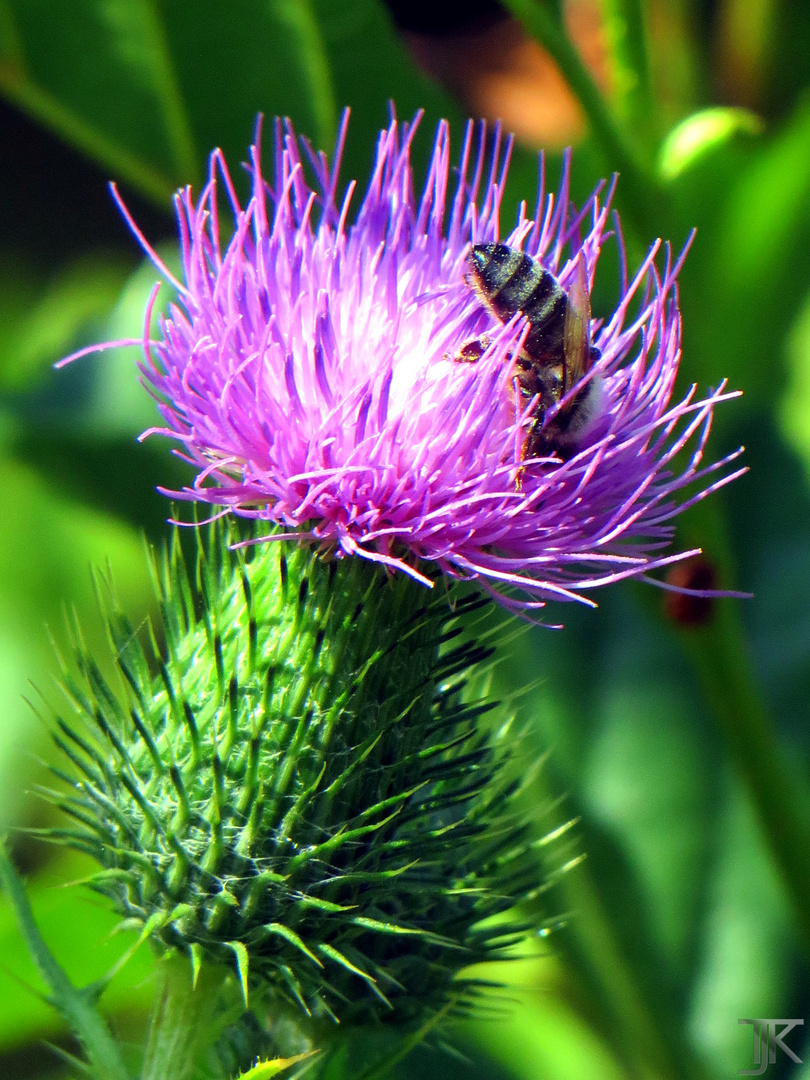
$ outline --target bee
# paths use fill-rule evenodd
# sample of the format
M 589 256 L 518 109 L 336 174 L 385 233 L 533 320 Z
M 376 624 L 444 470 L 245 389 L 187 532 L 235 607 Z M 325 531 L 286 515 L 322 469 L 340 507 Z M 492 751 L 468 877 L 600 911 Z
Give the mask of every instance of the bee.
M 537 399 L 521 457 L 549 456 L 552 452 L 565 459 L 574 453 L 598 416 L 602 398 L 601 380 L 594 376 L 546 421 L 546 415 L 589 371 L 601 353 L 590 341 L 590 306 L 584 260 L 579 257 L 575 279 L 567 292 L 556 277 L 532 257 L 503 243 L 488 243 L 473 246 L 467 258 L 465 280 L 487 308 L 504 324 L 520 311 L 530 324 L 522 349 L 514 358 L 518 388 L 522 404 Z M 481 338 L 464 345 L 455 359 L 462 362 L 473 362 L 481 357 L 490 340 Z

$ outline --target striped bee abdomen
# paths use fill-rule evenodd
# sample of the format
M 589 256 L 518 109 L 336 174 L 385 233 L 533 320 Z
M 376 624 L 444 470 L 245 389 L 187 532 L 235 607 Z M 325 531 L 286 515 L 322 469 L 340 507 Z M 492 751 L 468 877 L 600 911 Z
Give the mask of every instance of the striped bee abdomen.
M 558 358 L 562 355 L 564 324 L 567 296 L 553 275 L 528 255 L 502 244 L 491 243 L 473 246 L 468 257 L 467 282 L 501 322 L 507 322 L 517 311 L 522 311 L 530 323 L 530 329 L 524 348 L 530 354 L 536 357 Z

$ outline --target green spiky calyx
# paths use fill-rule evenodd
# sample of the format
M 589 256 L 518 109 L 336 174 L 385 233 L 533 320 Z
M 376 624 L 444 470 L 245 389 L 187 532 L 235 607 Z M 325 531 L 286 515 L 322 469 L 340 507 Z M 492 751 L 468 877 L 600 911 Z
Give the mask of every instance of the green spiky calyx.
M 360 558 L 325 562 L 311 551 L 277 541 L 234 554 L 219 526 L 200 545 L 196 579 L 189 579 L 178 542 L 155 563 L 163 625 L 144 641 L 112 602 L 107 618 L 122 686 L 114 690 L 80 644 L 76 651 L 77 678 L 65 667 L 65 688 L 84 725 L 58 717 L 56 739 L 80 772 L 59 802 L 75 821 L 58 838 L 94 855 L 104 868 L 92 882 L 165 948 L 187 952 L 194 963 L 226 961 L 251 983 L 267 986 L 306 1013 L 365 1023 L 373 1019 L 417 1020 L 454 996 L 462 1008 L 476 988 L 456 976 L 468 964 L 501 956 L 517 926 L 497 918 L 533 889 L 536 868 L 503 771 L 504 750 L 481 717 L 488 707 L 463 700 L 469 673 L 489 652 L 468 642 L 452 643 L 459 619 L 481 602 L 461 599 L 452 611 L 444 588 L 426 589 L 402 575 L 391 577 Z

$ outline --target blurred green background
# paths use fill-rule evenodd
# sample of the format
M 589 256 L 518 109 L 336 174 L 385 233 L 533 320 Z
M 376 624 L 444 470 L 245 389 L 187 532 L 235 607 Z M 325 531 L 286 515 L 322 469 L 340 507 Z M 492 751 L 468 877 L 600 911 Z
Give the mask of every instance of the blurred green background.
M 467 1023 L 450 1032 L 453 1052 L 419 1049 L 399 1069 L 399 1076 L 520 1080 L 727 1078 L 752 1065 L 752 1033 L 740 1017 L 810 1017 L 808 942 L 801 897 L 791 900 L 751 799 L 758 757 L 750 751 L 746 778 L 734 749 L 735 709 L 754 711 L 782 745 L 785 782 L 802 812 L 808 783 L 810 651 L 810 6 L 802 0 L 579 0 L 543 9 L 564 20 L 638 171 L 620 180 L 618 200 L 633 261 L 658 234 L 681 246 L 693 225 L 699 230 L 680 281 L 685 340 L 681 390 L 726 379 L 745 396 L 720 408 L 710 449 L 716 458 L 744 443 L 750 473 L 679 524 L 681 546 L 703 545 L 721 583 L 754 592 L 750 601 L 721 601 L 705 626 L 679 626 L 657 591 L 637 585 L 603 590 L 597 611 L 567 607 L 547 613 L 566 630 L 526 629 L 505 647 L 492 687 L 529 725 L 532 756 L 551 751 L 537 790 L 538 832 L 576 816 L 568 854 L 588 857 L 566 875 L 555 897 L 562 926 L 549 942 L 530 943 L 504 977 L 515 987 L 494 1018 Z M 108 936 L 116 918 L 82 887 L 59 887 L 86 874 L 88 866 L 16 829 L 49 823 L 48 811 L 32 792 L 52 755 L 38 700 L 50 695 L 66 609 L 76 609 L 90 642 L 101 640 L 90 567 L 111 565 L 124 603 L 136 620 L 147 617 L 151 596 L 143 545 L 167 535 L 168 504 L 154 486 L 182 484 L 186 472 L 162 444 L 134 440 L 156 415 L 135 377 L 132 348 L 89 357 L 58 373 L 52 363 L 85 343 L 141 333 L 143 305 L 155 278 L 112 203 L 105 182 L 114 177 L 147 237 L 174 259 L 172 191 L 203 176 L 208 151 L 221 145 L 232 166 L 244 159 L 258 113 L 287 115 L 320 146 L 330 149 L 340 108 L 353 109 L 343 176 L 363 182 L 391 100 L 402 118 L 427 110 L 415 157 L 423 168 L 437 119 L 450 118 L 457 147 L 468 111 L 502 115 L 520 134 L 507 194 L 506 228 L 520 200 L 536 197 L 537 145 L 549 144 L 548 175 L 557 176 L 561 145 L 575 144 L 573 186 L 579 200 L 623 162 L 538 47 L 486 3 L 385 4 L 362 0 L 0 0 L 0 451 L 5 489 L 0 544 L 0 822 L 11 834 L 44 935 L 76 983 L 101 975 L 127 947 L 126 935 Z M 45 1040 L 73 1048 L 56 1015 L 36 996 L 41 986 L 0 896 L 0 1078 L 69 1076 Z M 145 951 L 125 965 L 103 1000 L 117 1033 L 138 1042 L 152 990 Z M 598 316 L 615 302 L 619 269 L 612 250 L 605 250 L 592 304 Z M 810 1069 L 780 1055 L 767 1075 L 810 1077 Z M 810 850 L 793 847 L 787 858 L 810 867 Z M 798 1031 L 788 1042 L 810 1062 L 810 1050 Z M 720 661 L 724 640 L 735 659 Z M 532 1 L 510 4 L 522 16 Z

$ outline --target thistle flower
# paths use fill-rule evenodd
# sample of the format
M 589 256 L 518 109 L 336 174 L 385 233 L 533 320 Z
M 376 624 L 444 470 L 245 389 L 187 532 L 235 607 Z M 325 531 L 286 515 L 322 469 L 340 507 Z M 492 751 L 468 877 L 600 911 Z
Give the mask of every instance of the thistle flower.
M 528 329 L 520 315 L 503 325 L 489 313 L 463 279 L 470 244 L 503 241 L 541 261 L 567 289 L 583 264 L 591 288 L 604 241 L 613 234 L 624 266 L 621 231 L 608 232 L 612 189 L 598 188 L 579 212 L 569 204 L 569 158 L 557 196 L 545 194 L 542 178 L 533 218 L 521 207 L 515 228 L 502 235 L 499 215 L 510 153 L 497 130 L 488 167 L 483 132 L 468 124 L 452 195 L 448 124 L 440 123 L 423 193 L 417 198 L 409 155 L 416 124 L 392 124 L 379 137 L 372 178 L 354 215 L 355 183 L 338 200 L 338 173 L 347 124 L 343 119 L 332 166 L 287 124 L 276 122 L 274 183 L 263 179 L 258 145 L 251 150 L 252 196 L 242 208 L 220 151 L 212 154 L 209 181 L 196 205 L 188 188 L 176 197 L 185 281 L 175 279 L 128 218 L 144 246 L 178 294 L 156 342 L 146 339 L 143 379 L 159 401 L 165 426 L 152 429 L 180 442 L 181 454 L 199 469 L 193 485 L 173 495 L 276 524 L 267 540 L 294 532 L 334 551 L 383 563 L 429 584 L 436 571 L 475 581 L 514 609 L 527 611 L 553 599 L 583 601 L 588 590 L 624 577 L 639 577 L 691 553 L 662 555 L 672 538 L 674 515 L 734 476 L 712 476 L 737 455 L 707 466 L 701 462 L 715 404 L 732 396 L 722 386 L 701 400 L 693 387 L 679 403 L 672 400 L 682 341 L 676 282 L 681 263 L 656 242 L 631 280 L 622 273 L 621 298 L 611 317 L 591 320 L 591 338 L 601 354 L 591 376 L 603 384 L 601 414 L 571 457 L 522 458 L 537 402 L 521 403 L 515 391 L 514 360 Z M 453 362 L 465 343 L 486 334 L 492 343 L 477 364 Z M 225 240 L 217 203 L 223 186 L 234 215 L 233 231 Z
M 277 122 L 273 186 L 263 180 L 258 145 L 251 154 L 252 197 L 242 209 L 220 152 L 212 156 L 209 182 L 196 205 L 188 189 L 177 197 L 185 281 L 176 280 L 128 219 L 177 296 L 153 341 L 149 305 L 142 376 L 157 399 L 167 434 L 199 472 L 178 498 L 218 505 L 217 517 L 252 518 L 249 531 L 215 520 L 208 542 L 198 534 L 196 574 L 187 573 L 178 542 L 155 564 L 161 617 L 151 636 L 137 632 L 112 601 L 107 614 L 118 684 L 109 683 L 78 637 L 62 676 L 72 713 L 58 718 L 55 737 L 74 771 L 54 770 L 69 789 L 48 794 L 73 820 L 48 834 L 95 856 L 103 869 L 91 880 L 159 950 L 214 975 L 208 1003 L 231 971 L 276 1019 L 288 1010 L 304 1040 L 324 1046 L 322 1019 L 413 1026 L 473 1007 L 481 986 L 463 970 L 476 962 L 503 958 L 526 930 L 541 932 L 551 918 L 541 898 L 555 877 L 536 850 L 564 832 L 537 839 L 520 807 L 531 769 L 515 783 L 514 738 L 506 725 L 480 721 L 488 708 L 471 693 L 470 678 L 490 651 L 455 636 L 481 596 L 425 592 L 440 574 L 477 583 L 512 609 L 528 612 L 553 598 L 573 601 L 598 584 L 647 572 L 684 556 L 663 555 L 676 513 L 731 476 L 708 480 L 724 463 L 701 465 L 715 404 L 730 396 L 723 390 L 671 404 L 680 346 L 676 282 L 680 262 L 655 246 L 629 282 L 612 317 L 589 325 L 600 358 L 588 374 L 602 385 L 602 407 L 581 443 L 563 460 L 534 439 L 538 402 L 521 394 L 514 369 L 529 328 L 522 314 L 499 323 L 464 280 L 471 245 L 500 241 L 500 205 L 510 154 L 497 133 L 487 173 L 484 132 L 467 128 L 454 195 L 449 195 L 449 131 L 440 124 L 423 195 L 416 199 L 409 156 L 416 125 L 392 123 L 380 136 L 372 180 L 350 224 L 354 184 L 338 199 L 338 169 L 347 125 L 343 119 L 333 164 Z M 568 160 L 557 197 L 540 192 L 532 220 L 523 209 L 505 242 L 542 262 L 566 290 L 591 288 L 608 223 L 610 196 L 597 189 L 580 212 L 568 205 Z M 210 1014 L 196 1006 L 155 1011 L 161 1054 L 144 1076 L 190 1076 L 191 1047 Z M 234 216 L 233 235 L 221 242 L 219 190 L 223 185 Z M 243 1059 L 255 1026 L 272 1042 L 255 1015 L 237 1031 Z M 474 364 L 456 362 L 473 341 L 486 343 Z M 183 1013 L 188 1030 L 178 1036 L 172 1018 Z

